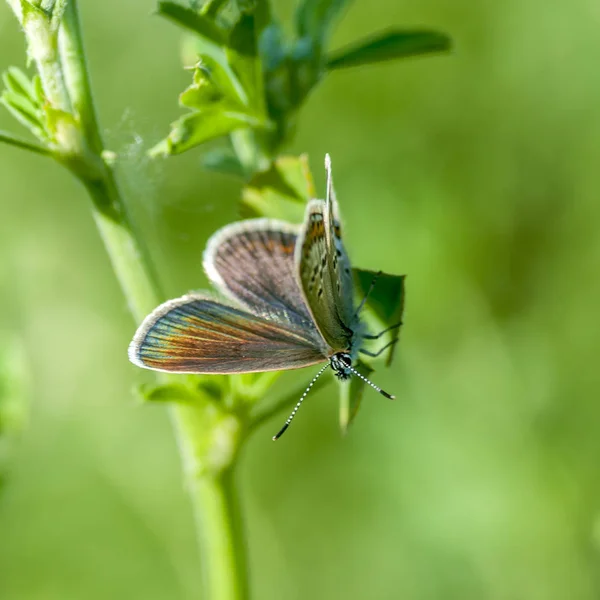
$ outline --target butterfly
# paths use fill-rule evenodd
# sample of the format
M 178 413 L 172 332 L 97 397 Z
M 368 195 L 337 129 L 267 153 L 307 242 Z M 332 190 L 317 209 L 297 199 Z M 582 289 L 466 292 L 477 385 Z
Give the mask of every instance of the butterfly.
M 360 314 L 375 283 L 375 278 L 360 304 L 355 307 L 352 269 L 343 244 L 338 203 L 333 185 L 330 156 L 326 154 L 327 191 L 325 200 L 313 199 L 307 204 L 303 223 L 299 225 L 263 218 L 242 221 L 222 227 L 209 240 L 203 256 L 203 266 L 214 287 L 230 302 L 224 302 L 207 293 L 192 293 L 166 302 L 154 310 L 139 327 L 129 347 L 129 360 L 137 366 L 158 371 L 194 374 L 234 374 L 294 369 L 326 362 L 312 380 L 281 429 L 272 439 L 277 440 L 287 429 L 307 394 L 320 375 L 329 367 L 341 381 L 355 375 L 387 398 L 394 398 L 363 376 L 355 367 L 359 352 L 376 357 L 397 340 L 392 341 L 375 354 L 362 348 L 364 340 L 375 339 L 401 324 L 394 325 L 376 335 L 368 335 L 360 319 Z

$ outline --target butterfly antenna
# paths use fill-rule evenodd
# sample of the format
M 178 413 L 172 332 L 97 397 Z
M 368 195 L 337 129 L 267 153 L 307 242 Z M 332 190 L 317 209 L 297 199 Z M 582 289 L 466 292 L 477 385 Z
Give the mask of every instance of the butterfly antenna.
M 366 292 L 360 304 L 355 312 L 355 319 L 359 315 L 368 299 L 376 284 L 378 279 L 382 275 L 382 271 L 380 269 L 374 276 L 367 291 Z
M 272 438 L 274 442 L 275 441 L 280 438 L 287 429 L 294 418 L 303 401 L 316 381 L 329 365 L 329 362 L 323 366 L 311 381 L 299 400 L 292 411 L 281 430 Z
M 389 399 L 395 399 L 395 396 L 388 393 L 383 390 L 361 374 L 357 370 L 350 366 L 348 368 L 353 374 L 357 376 L 362 380 L 369 385 L 378 392 L 385 397 Z

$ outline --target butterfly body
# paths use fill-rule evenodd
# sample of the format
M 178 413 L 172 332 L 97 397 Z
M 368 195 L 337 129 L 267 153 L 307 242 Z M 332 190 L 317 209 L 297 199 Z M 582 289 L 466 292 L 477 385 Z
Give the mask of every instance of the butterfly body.
M 364 330 L 354 300 L 352 274 L 349 260 L 342 242 L 339 212 L 332 181 L 330 163 L 326 157 L 328 180 L 326 200 L 312 200 L 308 203 L 303 224 L 299 226 L 272 219 L 253 219 L 231 224 L 219 230 L 209 239 L 203 258 L 203 266 L 214 287 L 225 297 L 225 301 L 205 293 L 193 293 L 162 304 L 143 321 L 129 347 L 129 358 L 136 365 L 154 370 L 183 373 L 216 374 L 247 373 L 300 368 L 327 362 L 339 379 L 346 380 L 353 374 L 365 379 L 353 368 L 364 339 Z M 289 424 L 297 407 L 280 434 Z

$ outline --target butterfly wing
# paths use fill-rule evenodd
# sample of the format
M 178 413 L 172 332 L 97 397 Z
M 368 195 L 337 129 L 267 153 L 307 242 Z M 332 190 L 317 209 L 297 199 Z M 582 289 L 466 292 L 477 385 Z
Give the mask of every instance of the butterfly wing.
M 144 320 L 129 347 L 129 359 L 138 366 L 159 371 L 186 373 L 215 374 L 248 373 L 300 368 L 322 362 L 326 359 L 314 342 L 313 338 L 303 327 L 277 322 L 228 306 L 201 294 L 190 294 L 181 298 L 169 301 L 159 307 Z
M 332 252 L 328 244 L 328 236 L 326 229 L 329 219 L 326 202 L 322 200 L 312 200 L 307 206 L 304 223 L 296 243 L 295 258 L 302 289 L 308 306 L 315 322 L 324 339 L 333 351 L 344 351 L 349 348 L 352 337 L 352 333 L 345 309 L 338 301 L 341 291 L 341 281 L 334 276 L 334 265 L 335 250 Z
M 327 191 L 325 211 L 326 221 L 325 233 L 327 240 L 328 255 L 331 263 L 330 271 L 333 283 L 332 287 L 335 303 L 338 308 L 340 318 L 345 325 L 351 327 L 355 320 L 354 295 L 354 289 L 352 271 L 350 261 L 343 244 L 339 208 L 333 182 L 330 157 L 327 153 L 325 160 L 325 164 L 327 175 Z
M 297 281 L 294 257 L 294 251 L 299 227 L 280 221 L 268 219 L 252 219 L 228 225 L 217 232 L 208 241 L 203 260 L 205 271 L 215 286 L 227 296 L 244 305 L 252 312 L 266 318 L 301 325 L 313 331 L 316 343 L 320 339 Z

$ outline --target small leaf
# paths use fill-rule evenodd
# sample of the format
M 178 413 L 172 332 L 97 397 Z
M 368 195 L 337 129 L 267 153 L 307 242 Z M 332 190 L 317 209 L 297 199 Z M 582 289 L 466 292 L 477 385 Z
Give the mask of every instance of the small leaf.
M 316 195 L 306 155 L 300 157 L 284 156 L 277 159 L 268 170 L 257 174 L 242 191 L 242 216 L 261 216 L 276 219 L 280 219 L 297 223 L 302 222 L 306 203 Z
M 180 26 L 195 33 L 207 41 L 219 46 L 224 46 L 227 40 L 225 32 L 216 25 L 211 19 L 200 14 L 189 8 L 183 6 L 174 2 L 164 1 L 159 1 L 158 6 L 157 13 L 162 16 L 171 20 Z
M 41 114 L 37 107 L 30 101 L 28 97 L 15 92 L 7 88 L 2 94 L 2 99 L 9 105 L 16 109 L 20 112 L 27 116 L 31 123 L 36 124 L 40 123 Z
M 227 134 L 237 129 L 246 127 L 259 128 L 266 128 L 270 124 L 264 121 L 261 117 L 251 114 L 225 104 L 218 104 L 198 112 L 189 114 L 174 122 L 171 126 L 171 131 L 168 137 L 150 150 L 151 155 L 166 154 L 178 154 L 207 141 Z
M 244 169 L 237 156 L 231 149 L 226 149 L 215 149 L 204 154 L 201 160 L 204 168 L 217 172 L 228 174 L 240 177 L 244 177 L 245 174 Z
M 42 106 L 46 103 L 46 99 L 41 79 L 38 74 L 35 74 L 33 78 L 32 82 L 34 89 L 34 97 L 38 105 Z
M 27 128 L 38 138 L 45 141 L 47 137 L 44 125 L 40 119 L 33 106 L 22 96 L 20 96 L 11 91 L 5 90 L 0 98 L 0 104 L 4 105 L 7 110 L 12 114 L 14 118 Z
M 366 383 L 360 378 L 354 376 L 348 381 L 340 384 L 340 426 L 343 433 L 347 433 L 349 427 L 358 413 L 364 392 Z M 359 360 L 356 369 L 363 375 L 368 378 L 373 371 L 371 367 Z
M 188 404 L 198 401 L 199 395 L 188 387 L 182 384 L 165 384 L 161 385 L 151 384 L 143 384 L 137 387 L 137 391 L 142 400 L 150 402 L 172 402 Z
M 240 83 L 232 79 L 236 76 L 230 71 L 228 72 L 212 57 L 204 55 L 199 60 L 194 70 L 193 82 L 179 97 L 180 104 L 189 108 L 202 109 L 208 105 L 224 99 L 233 104 L 243 105 L 245 98 L 240 95 Z
M 384 329 L 402 322 L 404 306 L 405 290 L 404 286 L 405 276 L 400 276 L 383 273 L 377 277 L 375 285 L 371 288 L 372 283 L 377 274 L 372 271 L 355 268 L 353 272 L 355 287 L 358 295 L 362 298 L 371 290 L 366 301 L 366 308 L 371 310 Z M 400 332 L 400 326 L 390 331 L 389 341 L 397 340 Z M 386 366 L 391 364 L 396 345 L 392 345 L 389 351 Z
M 25 73 L 16 67 L 9 67 L 7 71 L 3 73 L 2 77 L 6 88 L 28 99 L 34 105 L 38 104 L 33 84 L 25 74 Z
M 424 30 L 391 30 L 376 35 L 337 52 L 327 59 L 326 66 L 328 70 L 358 66 L 437 52 L 449 51 L 452 42 L 449 37 L 439 32 Z

